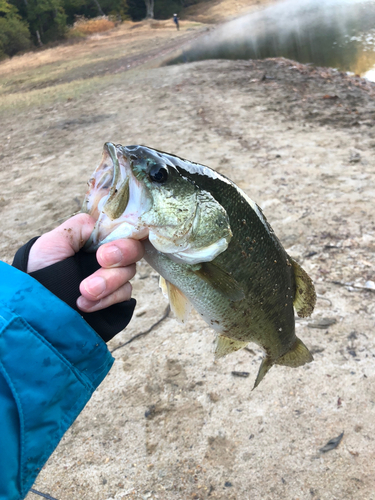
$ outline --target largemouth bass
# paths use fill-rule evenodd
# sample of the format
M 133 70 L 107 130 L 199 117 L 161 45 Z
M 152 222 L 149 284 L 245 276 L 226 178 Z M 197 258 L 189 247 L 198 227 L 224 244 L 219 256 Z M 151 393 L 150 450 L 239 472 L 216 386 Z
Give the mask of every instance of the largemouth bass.
M 101 244 L 121 238 L 145 239 L 145 260 L 161 275 L 161 287 L 169 299 L 173 311 L 181 322 L 185 321 L 192 305 L 217 334 L 215 356 L 220 357 L 244 347 L 250 342 L 258 344 L 265 352 L 255 383 L 254 389 L 274 364 L 297 367 L 313 360 L 312 356 L 305 345 L 295 334 L 294 306 L 298 315 L 304 317 L 310 315 L 314 308 L 316 299 L 314 287 L 308 275 L 286 252 L 270 226 L 258 205 L 229 179 L 209 168 L 144 146 L 124 146 L 105 143 L 102 161 L 90 180 L 82 210 L 98 220 L 85 249 L 95 251 Z

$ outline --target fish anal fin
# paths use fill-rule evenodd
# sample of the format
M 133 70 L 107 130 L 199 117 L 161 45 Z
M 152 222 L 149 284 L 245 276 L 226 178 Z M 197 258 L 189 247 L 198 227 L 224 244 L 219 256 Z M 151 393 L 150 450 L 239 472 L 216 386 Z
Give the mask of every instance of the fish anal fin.
M 191 311 L 192 306 L 186 297 L 181 291 L 181 290 L 174 285 L 168 281 L 161 277 L 160 282 L 160 287 L 164 290 L 166 289 L 170 305 L 172 311 L 176 317 L 177 321 L 184 324 L 187 320 Z
M 296 339 L 292 347 L 287 353 L 280 357 L 275 361 L 276 364 L 281 365 L 292 367 L 298 367 L 310 362 L 313 361 L 313 357 L 308 349 L 300 339 L 296 337 Z
M 263 359 L 260 366 L 255 383 L 254 382 L 253 390 L 257 387 L 274 363 L 270 357 L 267 356 L 263 358 Z
M 247 346 L 248 342 L 241 341 L 221 335 L 219 335 L 216 340 L 215 357 L 217 359 L 222 357 L 230 353 L 241 349 Z
M 316 302 L 316 295 L 314 286 L 312 280 L 300 265 L 292 259 L 290 258 L 293 268 L 295 279 L 296 288 L 294 300 L 293 304 L 299 317 L 306 317 L 311 315 L 314 309 Z
M 240 284 L 229 274 L 211 262 L 205 262 L 200 265 L 199 269 L 193 271 L 200 278 L 210 285 L 217 291 L 223 295 L 226 298 L 234 302 L 242 300 L 245 296 L 244 292 Z

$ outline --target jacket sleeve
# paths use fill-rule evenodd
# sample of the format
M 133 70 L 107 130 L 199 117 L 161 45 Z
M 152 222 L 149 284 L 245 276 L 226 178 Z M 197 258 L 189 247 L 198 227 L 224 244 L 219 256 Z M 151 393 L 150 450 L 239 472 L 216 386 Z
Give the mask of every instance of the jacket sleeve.
M 81 316 L 31 277 L 0 261 L 0 472 L 0 500 L 20 500 L 24 498 L 39 472 L 56 447 L 63 435 L 74 421 L 112 366 L 113 359 L 103 341 Z

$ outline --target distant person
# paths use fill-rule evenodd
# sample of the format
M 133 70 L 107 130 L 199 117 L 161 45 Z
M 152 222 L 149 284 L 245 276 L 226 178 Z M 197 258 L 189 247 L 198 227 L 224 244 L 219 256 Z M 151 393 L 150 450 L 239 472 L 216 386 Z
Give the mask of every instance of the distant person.
M 177 14 L 175 14 L 177 13 L 173 14 L 173 20 L 176 25 L 177 30 L 179 30 L 179 19 Z

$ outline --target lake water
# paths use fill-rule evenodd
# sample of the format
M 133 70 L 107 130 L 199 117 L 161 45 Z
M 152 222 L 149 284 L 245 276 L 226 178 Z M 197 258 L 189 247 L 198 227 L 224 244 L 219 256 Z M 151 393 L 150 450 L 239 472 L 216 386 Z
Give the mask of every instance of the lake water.
M 327 66 L 361 75 L 375 82 L 375 0 L 289 0 L 234 20 L 215 29 L 197 43 L 189 47 L 169 64 L 209 59 L 261 59 L 269 57 L 284 57 L 304 63 L 310 63 L 320 66 Z

